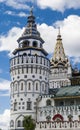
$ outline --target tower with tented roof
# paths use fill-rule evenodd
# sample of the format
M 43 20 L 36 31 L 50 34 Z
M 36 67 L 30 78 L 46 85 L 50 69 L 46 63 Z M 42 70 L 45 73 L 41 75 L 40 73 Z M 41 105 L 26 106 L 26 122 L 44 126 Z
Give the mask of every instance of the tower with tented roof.
M 10 129 L 13 130 L 23 130 L 23 122 L 24 116 L 29 115 L 31 115 L 34 120 L 36 120 L 37 111 L 36 110 L 36 103 L 38 96 L 44 94 L 48 94 L 49 81 L 49 77 L 50 62 L 48 58 L 47 60 L 47 56 L 48 54 L 43 47 L 43 44 L 44 42 L 40 35 L 40 34 L 37 29 L 37 26 L 35 22 L 35 17 L 33 14 L 33 10 L 31 9 L 30 13 L 27 19 L 27 24 L 23 33 L 20 38 L 16 41 L 18 41 L 18 48 L 16 48 L 13 52 L 14 56 L 11 58 L 10 63 L 10 67 L 11 83 L 11 92 L 10 97 L 11 95 L 11 100 L 10 121 Z
M 68 58 L 65 54 L 63 45 L 61 36 L 60 32 L 60 28 L 59 27 L 57 38 L 55 47 L 53 56 L 51 60 L 50 71 L 50 77 L 48 78 L 50 78 L 49 82 L 50 86 L 50 88 L 59 88 L 65 86 L 69 86 L 71 84 L 69 79 L 71 76 L 71 72 L 72 74 L 71 70 L 71 66 Z

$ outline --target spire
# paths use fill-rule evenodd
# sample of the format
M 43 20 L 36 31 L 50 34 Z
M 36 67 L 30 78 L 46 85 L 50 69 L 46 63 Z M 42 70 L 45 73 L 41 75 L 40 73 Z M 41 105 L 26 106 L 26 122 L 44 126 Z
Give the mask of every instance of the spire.
M 62 40 L 61 37 L 60 31 L 60 27 L 59 26 L 58 31 L 57 40 Z
M 56 61 L 65 61 L 66 58 L 63 46 L 62 41 L 61 35 L 60 32 L 60 28 L 59 26 L 58 31 L 57 40 L 54 52 L 53 59 L 54 61 L 58 60 Z
M 35 16 L 33 14 L 33 7 L 31 7 L 29 16 L 28 17 L 28 21 L 26 22 L 31 23 L 29 22 L 34 23 L 35 23 Z
M 33 5 L 30 9 L 30 15 L 33 16 Z
M 58 29 L 58 35 L 60 35 L 60 26 Z
M 33 7 L 31 7 L 30 12 L 30 13 L 27 19 L 29 19 L 27 21 L 27 25 L 23 34 L 23 36 L 35 36 L 40 37 L 40 35 L 38 31 L 37 32 L 37 27 L 35 21 L 35 16 L 33 14 Z
M 42 42 L 43 44 L 44 42 L 40 36 L 40 34 L 37 29 L 37 26 L 35 22 L 35 17 L 33 13 L 33 7 L 31 7 L 29 15 L 27 18 L 27 26 L 26 26 L 24 31 L 22 35 L 18 40 L 18 44 L 22 39 L 26 38 L 25 39 L 32 37 L 34 37 L 36 39 L 40 39 Z

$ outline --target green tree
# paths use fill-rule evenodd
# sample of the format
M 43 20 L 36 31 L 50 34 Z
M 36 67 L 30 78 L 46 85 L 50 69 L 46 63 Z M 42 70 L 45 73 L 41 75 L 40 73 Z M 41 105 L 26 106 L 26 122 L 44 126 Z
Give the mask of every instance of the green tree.
M 25 116 L 23 120 L 23 124 L 24 130 L 35 130 L 36 124 L 34 120 L 33 120 L 31 116 Z

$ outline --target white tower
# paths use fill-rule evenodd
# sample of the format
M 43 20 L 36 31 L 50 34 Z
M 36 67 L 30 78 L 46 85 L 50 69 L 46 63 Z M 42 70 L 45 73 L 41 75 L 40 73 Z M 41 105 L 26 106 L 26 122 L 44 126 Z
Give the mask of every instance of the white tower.
M 62 40 L 60 32 L 60 28 L 59 27 L 58 37 L 57 35 L 57 40 L 55 48 L 53 57 L 51 61 L 50 71 L 51 71 L 49 78 L 49 84 L 50 88 L 59 88 L 64 86 L 68 86 L 72 84 L 71 83 L 69 79 L 71 76 L 71 72 L 72 74 L 71 70 L 71 66 L 69 61 L 66 55 L 65 54 L 62 42 Z
M 36 99 L 37 99 L 39 95 L 45 94 L 49 93 L 48 92 L 49 81 L 48 80 L 50 63 L 46 56 L 47 56 L 47 52 L 43 49 L 43 44 L 44 42 L 40 36 L 39 31 L 38 33 L 37 28 L 35 22 L 35 17 L 33 16 L 33 12 L 31 9 L 30 14 L 28 17 L 27 25 L 25 28 L 24 32 L 20 38 L 18 40 L 18 48 L 14 50 L 13 55 L 14 53 L 14 57 L 10 60 L 10 65 L 11 83 L 11 112 L 10 129 L 13 130 L 23 130 L 23 117 L 27 115 L 32 115 L 32 118 L 36 120 Z

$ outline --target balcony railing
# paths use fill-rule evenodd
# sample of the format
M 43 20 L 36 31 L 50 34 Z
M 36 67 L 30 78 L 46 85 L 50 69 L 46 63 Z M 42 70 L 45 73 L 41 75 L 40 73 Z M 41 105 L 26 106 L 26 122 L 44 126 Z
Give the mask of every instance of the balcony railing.
M 49 122 L 45 121 L 47 122 L 37 122 L 36 124 L 36 130 L 37 130 L 37 127 L 39 129 L 43 129 L 41 128 L 46 129 L 54 129 L 52 130 L 59 129 L 69 129 L 67 130 L 71 129 L 73 130 L 73 129 L 77 130 L 79 128 L 80 130 L 80 121 L 69 121 L 71 122 L 67 121 L 64 121 L 60 122 L 62 121 Z

